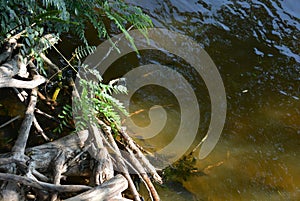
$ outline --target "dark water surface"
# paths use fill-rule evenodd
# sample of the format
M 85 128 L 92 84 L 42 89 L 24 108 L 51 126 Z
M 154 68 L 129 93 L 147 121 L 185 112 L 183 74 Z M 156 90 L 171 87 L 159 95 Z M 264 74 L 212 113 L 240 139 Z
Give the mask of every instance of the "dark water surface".
M 193 176 L 183 183 L 188 190 L 195 194 L 195 200 L 300 200 L 300 54 L 300 0 L 265 0 L 243 1 L 211 0 L 198 1 L 170 0 L 141 0 L 128 2 L 140 6 L 152 17 L 155 27 L 166 28 L 191 37 L 200 44 L 209 54 L 218 68 L 224 82 L 228 103 L 227 118 L 221 138 L 213 152 L 206 158 L 197 162 L 197 167 L 204 172 L 206 176 Z M 160 135 L 148 140 L 144 145 L 150 149 L 160 149 L 172 140 L 173 135 L 178 128 L 180 112 L 176 106 L 176 99 L 164 89 L 160 88 L 155 89 L 148 87 L 142 92 L 135 95 L 132 100 L 131 112 L 141 111 L 134 116 L 138 124 L 146 126 L 149 122 L 147 108 L 157 104 L 165 105 L 168 111 L 168 124 Z M 110 77 L 119 76 L 133 66 L 144 64 L 148 62 L 168 64 L 186 76 L 195 88 L 201 109 L 201 121 L 197 140 L 199 142 L 206 132 L 210 117 L 210 104 L 206 89 L 203 83 L 184 62 L 177 58 L 169 58 L 155 52 L 142 53 L 143 58 L 137 58 L 133 55 L 128 55 L 125 60 L 115 66 L 123 66 L 124 72 L 119 71 L 117 76 L 113 68 L 109 73 Z M 190 197 L 170 195 L 161 191 L 163 200 L 190 200 Z

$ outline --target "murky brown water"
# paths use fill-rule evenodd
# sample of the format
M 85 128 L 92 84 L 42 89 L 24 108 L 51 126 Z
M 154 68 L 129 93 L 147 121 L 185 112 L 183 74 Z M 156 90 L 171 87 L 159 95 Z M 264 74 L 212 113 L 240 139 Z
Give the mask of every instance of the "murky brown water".
M 148 1 L 141 1 L 128 1 L 135 5 L 141 6 L 152 18 L 156 27 L 166 28 L 189 36 L 201 44 L 211 57 L 217 66 L 223 79 L 226 90 L 228 106 L 226 123 L 221 138 L 213 152 L 206 159 L 197 161 L 197 167 L 204 172 L 205 176 L 193 176 L 183 183 L 188 190 L 195 194 L 196 200 L 300 200 L 300 75 L 300 0 L 275 0 L 235 1 L 217 0 L 207 1 L 160 0 Z M 155 89 L 151 85 L 134 94 L 131 104 L 131 112 L 139 111 L 134 117 L 137 124 L 146 126 L 149 122 L 147 111 L 153 105 L 163 105 L 168 112 L 168 121 L 166 126 L 160 134 L 151 139 L 141 143 L 150 150 L 157 150 L 162 148 L 171 141 L 180 121 L 180 113 L 175 97 L 166 90 L 159 87 Z M 198 97 L 201 111 L 201 121 L 197 141 L 203 137 L 207 130 L 210 117 L 210 104 L 208 94 L 204 84 L 187 65 L 176 57 L 170 58 L 154 52 L 142 52 L 142 56 L 138 58 L 133 54 L 115 63 L 108 73 L 108 78 L 120 76 L 132 68 L 142 64 L 153 63 L 160 63 L 171 67 L 188 77 L 192 84 Z M 163 200 L 191 200 L 189 196 L 163 196 Z
M 218 144 L 207 158 L 197 161 L 197 167 L 204 172 L 205 176 L 193 176 L 183 183 L 184 187 L 194 194 L 194 200 L 300 200 L 300 72 L 300 0 L 260 0 L 250 1 L 204 0 L 200 1 L 168 0 L 139 1 L 127 0 L 127 2 L 140 6 L 152 17 L 155 26 L 169 29 L 191 37 L 199 43 L 209 54 L 218 68 L 224 82 L 227 96 L 227 117 L 224 129 Z M 133 53 L 116 62 L 106 75 L 106 80 L 121 76 L 126 72 L 136 66 L 149 63 L 161 63 L 175 69 L 189 79 L 197 95 L 201 112 L 201 119 L 199 131 L 195 144 L 200 141 L 207 131 L 210 119 L 210 102 L 207 90 L 204 83 L 188 65 L 178 58 L 153 51 L 146 51 L 139 58 Z M 137 124 L 146 126 L 149 122 L 147 111 L 152 105 L 162 105 L 168 113 L 167 125 L 160 134 L 149 140 L 140 142 L 149 150 L 159 150 L 172 140 L 180 122 L 180 111 L 175 97 L 165 89 L 149 86 L 136 93 L 132 99 L 130 110 Z M 179 187 L 169 190 L 159 188 L 162 200 L 192 200 L 192 196 Z M 66 49 L 74 49 L 71 44 L 62 44 Z

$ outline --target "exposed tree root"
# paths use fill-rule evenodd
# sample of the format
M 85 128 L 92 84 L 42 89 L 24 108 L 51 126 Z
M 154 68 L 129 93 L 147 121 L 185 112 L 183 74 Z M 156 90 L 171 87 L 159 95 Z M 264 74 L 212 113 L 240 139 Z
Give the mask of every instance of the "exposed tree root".
M 9 153 L 0 154 L 0 179 L 2 182 L 0 192 L 0 200 L 24 200 L 28 199 L 45 200 L 60 200 L 64 199 L 68 201 L 87 200 L 129 200 L 122 196 L 122 192 L 128 188 L 131 192 L 132 197 L 136 201 L 141 201 L 141 196 L 138 192 L 138 188 L 134 183 L 131 175 L 135 174 L 143 181 L 148 190 L 152 200 L 156 201 L 160 200 L 151 179 L 161 184 L 162 180 L 144 154 L 144 150 L 131 139 L 129 135 L 122 129 L 118 129 L 121 140 L 114 138 L 109 124 L 99 119 L 98 120 L 98 125 L 91 124 L 87 129 L 69 135 L 55 141 L 30 148 L 26 148 L 31 130 L 35 129 L 48 141 L 50 140 L 45 134 L 41 125 L 35 115 L 35 113 L 41 114 L 52 120 L 57 121 L 54 117 L 43 112 L 36 108 L 37 101 L 41 96 L 38 86 L 42 84 L 47 80 L 42 76 L 38 75 L 36 68 L 31 59 L 23 59 L 20 62 L 20 55 L 13 56 L 13 50 L 18 46 L 17 41 L 19 34 L 15 38 L 13 37 L 7 42 L 5 50 L 0 56 L 0 88 L 5 87 L 11 87 L 23 89 L 31 89 L 29 97 L 20 94 L 18 90 L 14 89 L 22 102 L 28 102 L 27 109 L 16 140 L 14 145 Z M 63 180 L 73 176 L 81 176 L 89 179 L 84 185 L 62 184 Z M 54 64 L 42 53 L 42 57 L 56 72 L 60 69 Z M 0 126 L 2 127 L 17 119 L 13 118 L 12 120 Z

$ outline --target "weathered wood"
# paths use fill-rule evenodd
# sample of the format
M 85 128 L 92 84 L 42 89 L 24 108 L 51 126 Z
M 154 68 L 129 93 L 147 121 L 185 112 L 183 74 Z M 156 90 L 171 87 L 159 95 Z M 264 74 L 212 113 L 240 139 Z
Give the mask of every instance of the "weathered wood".
M 120 196 L 121 192 L 127 189 L 128 187 L 128 183 L 125 177 L 119 174 L 120 175 L 117 175 L 111 179 L 103 183 L 103 184 L 83 193 L 71 198 L 64 200 L 67 201 L 108 201 L 113 200 L 114 197 Z
M 35 79 L 28 81 L 19 80 L 14 78 L 8 77 L 4 77 L 0 78 L 0 88 L 12 87 L 19 88 L 28 89 L 32 89 L 46 82 L 46 79 L 42 76 L 37 76 Z
M 106 181 L 110 179 L 114 176 L 113 164 L 110 157 L 108 152 L 106 148 L 101 148 L 103 149 L 98 150 L 98 154 L 96 159 L 97 161 L 96 168 L 94 168 L 94 176 L 95 184 L 98 185 L 99 185 Z
M 133 201 L 131 200 L 126 198 L 120 197 L 115 197 L 109 200 L 110 201 Z
M 146 172 L 141 172 L 145 169 L 142 167 L 145 167 L 150 173 L 155 180 L 157 182 L 162 183 L 162 179 L 161 178 L 158 174 L 153 166 L 141 151 L 136 145 L 129 135 L 123 130 L 121 130 L 121 134 L 129 146 L 128 148 L 127 146 L 127 150 L 131 157 L 129 158 L 134 162 L 132 162 L 139 171 L 142 178 L 148 190 L 154 201 L 159 201 L 160 199 L 158 194 L 153 184 L 148 176 Z M 141 161 L 144 166 L 141 165 L 139 161 Z M 135 152 L 136 156 L 133 154 L 133 150 Z
M 20 191 L 20 187 L 14 182 L 11 182 L 11 180 L 1 191 L 0 201 L 20 201 L 21 196 L 19 196 L 21 195 L 17 192 Z
M 13 174 L 4 173 L 0 173 L 0 180 L 11 181 L 13 181 L 19 183 L 36 188 L 41 190 L 45 190 L 57 192 L 80 192 L 88 190 L 92 189 L 91 188 L 91 187 L 83 185 L 57 185 L 39 181 L 31 179 L 30 178 L 17 175 Z
M 54 158 L 63 150 L 67 155 L 66 161 L 71 161 L 79 157 L 74 156 L 74 152 L 78 153 L 78 151 L 82 149 L 89 136 L 89 132 L 87 131 L 82 131 L 78 133 L 69 135 L 56 141 L 48 143 L 31 148 L 25 149 L 25 154 L 31 158 L 30 163 L 34 170 L 39 170 L 42 172 L 48 172 L 48 169 L 57 158 Z M 62 162 L 60 165 L 64 165 L 69 168 L 64 175 L 68 175 L 69 170 L 76 171 L 71 174 L 75 175 L 79 175 L 83 172 L 79 167 L 75 168 L 71 168 L 71 163 L 67 162 L 67 163 Z M 122 164 L 124 165 L 122 169 L 126 170 L 125 168 L 124 159 L 120 152 L 119 153 L 120 155 L 116 158 L 118 158 L 116 162 L 118 163 L 123 160 Z M 111 133 L 110 133 L 108 137 L 110 139 L 109 142 L 117 150 L 117 146 L 115 143 Z M 146 173 L 142 170 L 140 170 L 144 168 L 140 167 L 138 172 L 142 173 L 142 179 L 150 181 L 146 176 Z M 100 130 L 94 130 L 94 135 L 97 134 L 103 139 L 104 139 L 106 144 L 106 137 L 104 137 Z M 114 200 L 125 200 L 120 196 L 116 196 L 110 200 L 116 199 Z M 128 177 L 132 181 L 128 172 L 125 174 L 128 182 Z M 48 190 L 52 188 L 43 186 L 44 190 Z M 0 155 L 0 157 L 5 157 L 10 156 L 6 154 L 7 155 Z M 9 169 L 10 164 L 6 165 L 7 169 Z M 36 188 L 36 185 L 28 185 L 35 188 Z M 130 156 L 135 158 L 134 153 Z M 73 164 L 77 165 L 74 160 Z M 102 144 L 97 144 L 99 145 L 104 147 Z M 1 170 L 4 166 L 0 166 Z M 139 196 L 138 192 L 135 196 Z M 101 152 L 101 149 L 97 150 Z M 132 154 L 132 151 L 128 152 Z M 96 156 L 97 159 L 100 156 Z M 12 158 L 12 162 L 16 162 L 13 160 Z
M 103 144 L 103 140 L 101 131 L 97 126 L 91 125 L 89 131 L 90 129 L 90 133 L 89 138 L 87 141 L 88 144 L 90 141 L 92 146 L 88 150 L 90 154 L 97 162 L 96 164 L 96 168 L 94 168 L 94 178 L 90 179 L 97 185 L 101 184 L 107 180 L 111 179 L 114 175 L 114 172 L 112 162 L 110 157 L 106 148 Z
M 18 154 L 24 154 L 30 130 L 33 120 L 34 116 L 34 112 L 37 101 L 37 88 L 33 88 L 35 89 L 32 89 L 31 96 L 29 104 L 25 113 L 25 117 L 20 128 L 18 137 L 12 149 L 12 152 Z
M 40 53 L 40 56 L 44 61 L 46 63 L 51 67 L 57 72 L 61 71 L 60 70 L 59 67 L 52 62 L 44 53 Z
M 42 128 L 38 122 L 35 116 L 34 115 L 33 123 L 38 133 L 43 137 L 45 141 L 50 141 L 50 139 L 44 132 Z
M 34 125 L 39 133 L 44 134 L 43 130 L 34 115 L 37 100 L 38 86 L 47 80 L 38 74 L 37 69 L 34 63 L 35 58 L 29 56 L 24 58 L 17 52 L 13 54 L 14 49 L 18 46 L 17 39 L 23 34 L 18 34 L 6 40 L 8 45 L 3 54 L 0 54 L 0 88 L 7 87 L 13 87 L 23 103 L 27 100 L 27 95 L 23 96 L 14 88 L 28 89 L 32 89 L 29 104 L 26 111 L 24 119 L 20 128 L 18 137 L 10 153 L 4 154 L 0 154 L 0 180 L 4 181 L 0 192 L 5 200 L 25 200 L 27 196 L 30 199 L 47 200 L 51 199 L 53 201 L 60 200 L 61 193 L 72 192 L 77 193 L 87 191 L 67 200 L 110 200 L 128 201 L 128 199 L 122 198 L 122 192 L 129 187 L 135 201 L 141 201 L 140 196 L 129 173 L 132 169 L 138 173 L 145 182 L 147 187 L 151 186 L 152 184 L 142 164 L 143 164 L 134 152 L 128 140 L 123 144 L 113 137 L 108 121 L 102 124 L 102 129 L 94 125 L 90 125 L 87 131 L 83 131 L 68 136 L 53 142 L 26 149 L 27 142 L 32 125 Z M 94 180 L 89 185 L 100 185 L 91 190 L 91 186 L 79 185 L 61 185 L 60 180 L 71 174 L 78 176 L 85 174 Z M 40 43 L 36 46 L 37 50 L 44 62 L 59 73 L 59 67 L 53 63 L 41 52 L 51 46 Z M 57 42 L 57 38 L 50 34 L 41 38 L 48 41 L 47 43 Z M 42 199 L 38 192 L 45 192 L 47 196 Z M 31 191 L 37 194 L 28 193 L 28 187 L 31 187 Z M 124 174 L 113 177 L 116 172 Z M 129 153 L 131 161 L 127 161 L 128 157 L 125 156 Z
M 153 184 L 145 171 L 145 170 L 139 161 L 134 154 L 132 150 L 128 147 L 126 147 L 127 152 L 129 153 L 128 156 L 128 157 L 130 161 L 138 172 L 136 173 L 139 174 L 141 178 L 145 184 L 145 187 L 146 185 L 148 191 L 151 198 L 151 200 L 158 201 L 160 200 L 159 196 Z
M 54 176 L 53 183 L 57 185 L 61 184 L 60 183 L 61 177 L 62 179 L 62 174 L 66 171 L 66 167 L 64 166 L 67 157 L 65 152 L 63 151 L 65 150 L 61 150 L 54 159 L 54 170 L 53 174 Z M 51 201 L 56 201 L 58 198 L 58 193 L 56 192 L 52 194 Z
M 141 201 L 139 194 L 129 173 L 128 170 L 127 166 L 126 166 L 119 148 L 118 147 L 115 141 L 111 132 L 111 128 L 106 125 L 103 121 L 99 120 L 98 121 L 101 126 L 103 126 L 103 129 L 107 136 L 109 142 L 115 151 L 117 164 L 119 165 L 120 170 L 124 175 L 128 182 L 129 186 L 130 189 L 133 195 L 135 201 Z
M 37 146 L 25 149 L 25 154 L 30 157 L 32 163 L 34 168 L 43 172 L 48 172 L 48 168 L 50 167 L 53 160 L 61 150 L 67 151 L 69 153 L 73 153 L 79 150 L 83 147 L 82 142 L 86 140 L 88 136 L 88 131 L 85 130 L 78 133 L 72 134 L 52 142 L 47 143 Z M 17 158 L 12 157 L 12 153 L 7 153 L 3 154 L 0 154 L 0 169 L 4 171 L 8 171 L 12 163 L 18 162 Z M 72 175 L 76 174 L 80 175 L 80 169 L 69 167 L 72 171 Z M 73 170 L 77 169 L 77 171 Z
M 37 101 L 37 90 L 38 89 L 34 88 L 31 93 L 31 97 L 27 109 L 25 113 L 25 117 L 20 128 L 18 137 L 12 149 L 12 158 L 16 160 L 19 165 L 24 164 L 28 159 L 28 158 L 25 154 L 25 150 L 27 141 L 29 136 L 30 130 L 32 124 L 34 113 L 33 115 L 34 111 Z M 2 193 L 4 199 L 13 199 L 9 197 L 7 197 L 6 191 L 10 192 L 10 194 L 14 195 L 14 199 L 18 200 L 19 195 L 20 193 L 18 185 L 14 185 L 16 184 L 12 181 L 16 181 L 12 178 L 7 180 L 9 181 L 7 185 L 5 186 L 6 190 Z M 2 175 L 5 181 L 5 176 L 9 176 L 9 174 L 5 174 L 1 173 L 0 180 Z M 15 169 L 8 171 L 11 173 L 16 173 Z M 12 164 L 13 167 L 16 164 Z
M 68 153 L 74 155 L 74 153 L 82 148 L 83 146 L 82 142 L 83 142 L 87 139 L 88 135 L 88 131 L 87 130 L 77 133 L 71 134 L 58 140 L 41 145 L 35 147 L 29 148 L 26 149 L 26 154 L 29 155 L 32 160 L 34 164 L 35 168 L 41 170 L 41 172 L 46 172 L 53 160 L 58 154 L 61 150 L 63 150 Z M 77 173 L 80 174 L 80 172 Z M 74 171 L 73 174 L 75 173 Z
M 5 166 L 12 163 L 16 162 L 15 159 L 10 155 L 12 154 L 3 154 L 0 159 L 0 167 L 3 166 Z M 3 169 L 7 169 L 9 168 L 5 168 Z
M 135 152 L 137 156 L 136 158 L 140 160 L 144 166 L 145 167 L 146 167 L 150 174 L 151 174 L 155 181 L 161 184 L 162 183 L 162 179 L 161 178 L 156 171 L 155 167 L 153 166 L 141 151 L 137 146 L 132 139 L 124 130 L 120 129 L 121 131 L 120 133 L 131 149 Z
M 20 93 L 19 90 L 17 88 L 13 88 L 13 89 L 17 95 L 20 101 L 23 102 L 26 100 L 27 100 L 28 96 L 27 92 L 23 90 L 22 89 Z
M 17 54 L 12 59 L 5 63 L 0 66 L 0 88 L 9 87 L 21 88 L 28 89 L 32 89 L 38 86 L 46 81 L 46 79 L 42 76 L 38 75 L 35 73 L 30 72 L 33 77 L 33 79 L 28 81 L 20 80 L 13 78 L 13 76 L 17 75 L 17 74 L 22 77 L 27 77 L 28 74 L 26 70 L 27 70 L 26 66 L 27 64 L 22 60 L 24 60 L 21 55 Z M 30 61 L 27 63 L 31 66 L 29 67 L 36 69 L 35 65 Z

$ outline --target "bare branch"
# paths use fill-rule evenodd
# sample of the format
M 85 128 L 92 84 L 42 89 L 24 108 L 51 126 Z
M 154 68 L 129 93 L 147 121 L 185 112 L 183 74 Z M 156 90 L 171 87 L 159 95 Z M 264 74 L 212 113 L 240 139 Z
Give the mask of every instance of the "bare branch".
M 77 192 L 89 190 L 91 189 L 91 187 L 83 185 L 57 185 L 44 182 L 36 181 L 32 179 L 25 177 L 17 175 L 5 173 L 0 173 L 0 180 L 11 181 L 13 181 L 42 190 L 45 190 L 57 192 Z

